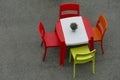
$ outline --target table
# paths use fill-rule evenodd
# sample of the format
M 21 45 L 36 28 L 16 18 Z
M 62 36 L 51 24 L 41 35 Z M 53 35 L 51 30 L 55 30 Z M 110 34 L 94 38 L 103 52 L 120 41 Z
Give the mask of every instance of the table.
M 54 29 L 56 29 L 56 33 L 61 43 L 60 50 L 60 65 L 63 66 L 64 66 L 64 60 L 66 53 L 66 47 L 69 46 L 79 45 L 84 44 L 88 44 L 89 42 L 90 46 L 90 50 L 93 50 L 94 49 L 93 34 L 92 27 L 88 19 L 83 17 L 84 16 L 79 16 L 75 17 L 72 17 L 60 19 L 56 24 L 56 28 Z M 78 28 L 76 32 L 73 32 L 71 31 L 69 26 L 71 22 L 74 22 L 78 24 Z

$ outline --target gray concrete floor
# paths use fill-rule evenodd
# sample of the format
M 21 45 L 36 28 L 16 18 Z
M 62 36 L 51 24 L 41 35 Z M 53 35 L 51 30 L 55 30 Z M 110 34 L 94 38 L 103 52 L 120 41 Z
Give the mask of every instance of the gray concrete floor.
M 119 33 L 120 27 L 120 0 L 0 0 L 0 80 L 73 80 L 73 61 L 72 63 L 68 63 L 68 57 L 69 49 L 67 49 L 67 55 L 65 59 L 65 66 L 63 67 L 59 66 L 59 48 L 52 48 L 48 49 L 48 50 L 45 62 L 42 62 L 42 57 L 44 49 L 44 47 L 40 47 L 41 38 L 40 37 L 37 30 L 38 26 L 38 24 L 41 20 L 44 23 L 46 31 L 50 32 L 55 30 L 55 24 L 59 17 L 59 5 L 63 3 L 72 2 L 79 3 L 80 5 L 80 14 L 83 16 L 88 18 L 93 26 L 95 26 L 96 21 L 98 17 L 101 13 L 104 14 L 107 19 L 108 23 L 108 29 L 105 35 L 104 40 L 104 45 L 105 53 L 103 57 L 101 53 L 100 45 L 99 43 L 95 43 L 95 48 L 97 49 L 96 58 L 96 73 L 94 76 L 92 73 L 91 67 L 91 63 L 86 64 L 82 65 L 77 65 L 76 78 L 76 80 L 120 80 L 120 51 L 119 53 L 120 47 L 120 37 Z

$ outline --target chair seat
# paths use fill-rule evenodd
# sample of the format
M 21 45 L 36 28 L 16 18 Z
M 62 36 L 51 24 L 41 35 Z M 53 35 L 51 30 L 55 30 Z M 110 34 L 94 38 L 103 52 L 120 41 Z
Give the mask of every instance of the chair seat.
M 59 41 L 55 32 L 50 32 L 52 33 L 46 33 L 44 37 L 46 45 L 46 47 L 53 47 L 60 46 L 60 41 Z
M 97 28 L 93 28 L 94 37 L 94 41 L 101 41 L 102 37 L 101 33 L 100 32 Z
M 73 53 L 80 53 L 82 55 L 83 54 L 84 55 L 90 52 L 89 47 L 88 49 L 88 45 L 83 45 L 85 46 L 76 47 L 78 48 L 74 47 L 76 48 L 72 48 L 69 50 Z
M 76 54 L 85 55 L 89 53 L 90 53 L 90 51 L 88 47 L 88 45 L 84 45 L 86 46 L 83 46 L 75 48 L 71 48 L 71 55 L 72 53 L 74 60 L 76 55 Z M 84 60 L 89 59 L 93 57 L 92 55 L 89 55 L 85 56 L 81 56 L 76 59 L 78 60 Z
M 81 61 L 81 62 L 85 60 L 86 62 L 92 58 L 94 57 L 92 55 L 88 55 L 86 56 L 81 56 L 76 59 L 80 61 Z M 72 54 L 74 59 L 75 59 L 75 55 L 77 54 Z M 80 54 L 80 53 L 79 52 L 79 54 Z M 88 59 L 88 60 L 87 61 L 87 59 Z

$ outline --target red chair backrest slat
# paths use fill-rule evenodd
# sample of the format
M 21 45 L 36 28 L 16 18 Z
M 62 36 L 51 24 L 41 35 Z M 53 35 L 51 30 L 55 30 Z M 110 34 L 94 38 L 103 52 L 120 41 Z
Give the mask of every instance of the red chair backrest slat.
M 60 7 L 60 18 L 70 17 L 75 16 L 79 16 L 80 14 L 80 9 L 79 4 L 71 3 L 67 3 L 69 4 L 61 4 Z

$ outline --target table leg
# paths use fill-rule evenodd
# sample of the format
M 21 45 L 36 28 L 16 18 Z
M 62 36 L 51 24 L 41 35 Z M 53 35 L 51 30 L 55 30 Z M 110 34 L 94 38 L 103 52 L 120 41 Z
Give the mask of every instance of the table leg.
M 64 61 L 66 53 L 66 47 L 65 43 L 62 43 L 60 49 L 60 65 L 63 66 L 64 66 Z
M 89 41 L 90 46 L 90 50 L 91 52 L 94 48 L 94 41 L 92 36 Z

